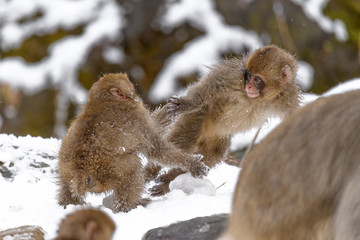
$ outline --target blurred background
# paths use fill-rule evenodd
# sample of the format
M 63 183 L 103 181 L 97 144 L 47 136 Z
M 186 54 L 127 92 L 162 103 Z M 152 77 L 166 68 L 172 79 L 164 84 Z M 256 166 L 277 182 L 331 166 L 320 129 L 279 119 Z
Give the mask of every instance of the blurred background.
M 0 129 L 1 133 L 63 138 L 70 121 L 86 99 L 87 91 L 96 80 L 105 73 L 114 72 L 127 72 L 144 102 L 152 109 L 164 103 L 168 97 L 179 92 L 187 85 L 205 74 L 209 66 L 218 62 L 225 57 L 241 55 L 267 44 L 276 44 L 295 54 L 300 61 L 301 67 L 298 78 L 306 91 L 319 94 L 337 84 L 360 76 L 360 0 L 91 0 L 0 0 Z

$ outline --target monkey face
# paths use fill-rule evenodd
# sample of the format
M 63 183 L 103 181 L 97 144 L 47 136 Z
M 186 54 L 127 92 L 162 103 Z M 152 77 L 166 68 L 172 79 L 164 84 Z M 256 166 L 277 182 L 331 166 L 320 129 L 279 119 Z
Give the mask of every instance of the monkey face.
M 259 75 L 252 74 L 247 70 L 245 70 L 244 77 L 245 90 L 249 98 L 255 98 L 259 97 L 265 85 L 264 81 L 262 79 Z
M 284 50 L 272 45 L 271 46 L 267 46 L 257 50 L 246 59 L 246 69 L 244 76 L 245 89 L 248 97 L 253 98 L 261 97 L 266 100 L 271 101 L 277 98 L 289 84 L 294 84 L 294 79 L 296 75 L 297 65 L 295 58 Z

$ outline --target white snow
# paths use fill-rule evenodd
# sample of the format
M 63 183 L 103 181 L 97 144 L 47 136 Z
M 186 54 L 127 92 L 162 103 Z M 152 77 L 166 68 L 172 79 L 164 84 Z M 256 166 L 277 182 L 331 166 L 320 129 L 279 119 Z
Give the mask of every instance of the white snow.
M 328 96 L 341 93 L 343 92 L 347 92 L 348 91 L 360 89 L 360 78 L 355 78 L 357 79 L 352 79 L 345 82 L 340 83 L 336 86 L 327 91 L 322 95 L 324 96 Z
M 314 71 L 313 67 L 310 64 L 303 61 L 299 61 L 298 64 L 298 70 L 296 78 L 297 82 L 297 83 L 303 90 L 307 90 L 310 89 L 313 83 Z
M 45 139 L 38 137 L 16 137 L 12 135 L 0 134 L 0 161 L 5 167 L 14 170 L 15 174 L 10 179 L 0 176 L 0 188 L 2 193 L 0 200 L 0 231 L 23 225 L 39 225 L 47 232 L 46 239 L 53 239 L 60 221 L 65 215 L 81 207 L 69 205 L 66 210 L 57 205 L 56 198 L 57 187 L 56 178 L 57 153 L 61 144 L 59 139 Z M 186 175 L 179 176 L 174 183 L 176 189 L 164 196 L 153 198 L 152 203 L 145 208 L 140 206 L 128 213 L 120 213 L 114 214 L 108 209 L 102 206 L 102 199 L 105 195 L 98 196 L 90 195 L 86 199 L 89 205 L 102 208 L 116 223 L 117 229 L 113 239 L 141 239 L 142 235 L 150 229 L 166 225 L 182 220 L 219 213 L 229 212 L 230 210 L 232 192 L 239 172 L 238 168 L 222 164 L 210 171 L 208 177 L 201 179 L 196 179 Z M 44 167 L 39 168 L 40 164 Z
M 203 179 L 193 178 L 190 173 L 186 173 L 179 176 L 172 181 L 169 186 L 170 191 L 179 190 L 180 190 L 187 194 L 192 194 L 196 193 L 205 195 L 214 196 L 215 196 L 216 192 L 216 189 L 214 185 L 207 179 Z

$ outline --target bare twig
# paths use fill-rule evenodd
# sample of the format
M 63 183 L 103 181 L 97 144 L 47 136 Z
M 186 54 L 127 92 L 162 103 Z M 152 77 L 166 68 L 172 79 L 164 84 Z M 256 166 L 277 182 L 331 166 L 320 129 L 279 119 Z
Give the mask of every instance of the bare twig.
M 296 50 L 295 45 L 290 33 L 289 28 L 284 11 L 282 8 L 283 7 L 282 2 L 277 0 L 273 0 L 273 10 L 278 27 L 280 36 L 282 39 L 286 48 L 289 50 L 293 51 L 291 52 L 296 52 Z M 276 7 L 281 9 L 279 9 L 275 10 Z
M 245 154 L 244 154 L 240 164 L 240 167 L 243 168 L 245 164 L 247 156 L 251 150 L 261 129 L 261 128 L 260 126 L 256 133 L 252 141 L 249 145 L 245 152 Z
M 225 182 L 223 183 L 219 186 L 216 188 L 216 190 L 225 185 L 227 183 Z

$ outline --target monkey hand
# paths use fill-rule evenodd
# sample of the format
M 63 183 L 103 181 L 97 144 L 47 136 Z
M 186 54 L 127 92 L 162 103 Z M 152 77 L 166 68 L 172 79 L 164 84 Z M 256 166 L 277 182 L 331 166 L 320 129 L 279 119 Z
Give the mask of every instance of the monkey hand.
M 196 160 L 187 160 L 186 162 L 187 164 L 187 168 L 193 177 L 202 177 L 207 175 L 209 171 L 209 167 L 206 166 L 201 160 L 202 156 L 199 158 L 198 156 Z
M 176 96 L 173 96 L 169 98 L 167 102 L 167 110 L 168 114 L 172 115 L 176 115 L 180 109 L 180 98 Z

